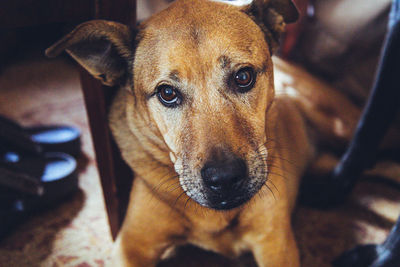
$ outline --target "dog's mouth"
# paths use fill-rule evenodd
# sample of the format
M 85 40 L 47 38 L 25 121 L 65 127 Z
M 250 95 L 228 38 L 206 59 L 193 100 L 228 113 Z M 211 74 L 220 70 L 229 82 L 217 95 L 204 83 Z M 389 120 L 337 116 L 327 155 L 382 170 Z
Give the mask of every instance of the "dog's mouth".
M 239 194 L 235 193 L 235 194 L 223 196 L 219 195 L 215 196 L 211 196 L 209 197 L 207 207 L 217 210 L 228 210 L 236 208 L 241 206 L 251 199 L 253 195 L 254 194 L 245 193 Z
M 186 194 L 192 199 L 202 206 L 217 210 L 229 210 L 237 208 L 244 205 L 256 195 L 260 190 L 265 183 L 267 179 L 266 175 L 263 177 L 247 177 L 243 183 L 239 186 L 234 186 L 230 189 L 225 189 L 211 188 L 203 183 L 197 185 L 193 183 L 182 185 L 184 189 Z
M 202 206 L 217 210 L 229 210 L 240 207 L 246 203 L 256 195 L 267 181 L 267 167 L 265 157 L 256 157 L 256 160 L 251 160 L 246 162 L 242 159 L 238 158 L 233 158 L 210 162 L 206 163 L 200 171 L 193 171 L 187 170 L 180 174 L 180 183 L 186 194 L 193 200 Z

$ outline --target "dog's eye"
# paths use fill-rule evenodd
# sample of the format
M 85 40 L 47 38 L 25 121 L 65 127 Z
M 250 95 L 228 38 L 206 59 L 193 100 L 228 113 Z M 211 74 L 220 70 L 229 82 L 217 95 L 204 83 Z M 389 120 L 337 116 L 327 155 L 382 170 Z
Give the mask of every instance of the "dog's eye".
M 176 89 L 169 85 L 162 85 L 158 87 L 158 90 L 157 95 L 160 102 L 164 105 L 168 107 L 174 107 L 180 104 L 181 102 L 181 98 L 179 93 Z
M 255 81 L 255 77 L 254 70 L 250 67 L 246 67 L 238 70 L 234 75 L 234 82 L 237 87 L 239 91 L 243 93 L 249 91 L 253 86 Z

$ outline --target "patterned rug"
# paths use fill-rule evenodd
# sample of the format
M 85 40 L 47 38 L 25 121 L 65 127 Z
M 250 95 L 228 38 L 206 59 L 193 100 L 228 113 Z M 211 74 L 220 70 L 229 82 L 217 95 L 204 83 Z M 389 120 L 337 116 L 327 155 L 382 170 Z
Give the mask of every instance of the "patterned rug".
M 25 125 L 63 123 L 78 126 L 83 132 L 83 156 L 79 159 L 80 171 L 80 192 L 58 207 L 36 215 L 17 227 L 8 237 L 0 241 L 0 267 L 34 267 L 38 266 L 53 267 L 64 266 L 73 267 L 103 267 L 109 258 L 112 242 L 108 227 L 94 155 L 76 68 L 69 61 L 36 59 L 26 62 L 15 63 L 0 73 L 0 114 L 6 115 Z M 358 244 L 382 242 L 387 234 L 400 212 L 400 192 L 394 188 L 372 180 L 365 180 L 359 184 L 349 200 L 344 206 L 331 211 L 318 211 L 302 207 L 296 209 L 293 221 L 296 235 L 301 252 L 303 267 L 329 267 L 331 261 L 342 252 Z M 231 261 L 191 247 L 186 247 L 178 252 L 177 256 L 160 265 L 163 266 L 220 266 L 254 266 L 250 257 L 244 257 L 239 261 Z M 381 163 L 372 175 L 377 173 L 400 181 L 400 166 L 392 163 Z

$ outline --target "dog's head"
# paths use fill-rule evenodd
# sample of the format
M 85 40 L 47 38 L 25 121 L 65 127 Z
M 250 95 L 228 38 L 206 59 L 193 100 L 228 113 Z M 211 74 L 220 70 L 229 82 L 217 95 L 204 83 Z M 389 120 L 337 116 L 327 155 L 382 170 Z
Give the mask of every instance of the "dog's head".
M 128 27 L 114 22 L 94 21 L 80 25 L 70 34 L 49 49 L 47 55 L 55 55 L 65 49 L 83 66 L 106 85 L 120 85 L 129 88 L 135 99 L 130 115 L 152 129 L 156 129 L 155 134 L 164 144 L 160 149 L 168 153 L 178 175 L 182 187 L 186 194 L 201 205 L 217 209 L 231 209 L 244 203 L 260 190 L 267 178 L 266 121 L 266 112 L 273 101 L 274 93 L 271 52 L 277 45 L 279 36 L 283 31 L 285 23 L 295 21 L 298 13 L 290 0 L 251 0 L 233 1 L 178 0 L 165 10 L 142 23 L 137 31 L 131 31 Z

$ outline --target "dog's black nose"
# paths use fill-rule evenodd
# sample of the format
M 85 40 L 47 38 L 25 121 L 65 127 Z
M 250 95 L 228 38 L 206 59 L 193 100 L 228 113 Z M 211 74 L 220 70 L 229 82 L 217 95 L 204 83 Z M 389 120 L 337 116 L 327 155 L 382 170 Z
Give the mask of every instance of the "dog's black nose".
M 233 189 L 239 186 L 242 180 L 244 180 L 247 175 L 247 166 L 244 160 L 237 158 L 234 159 L 215 162 L 216 161 L 206 163 L 201 171 L 201 175 L 206 186 L 207 186 L 213 191 L 219 193 Z

